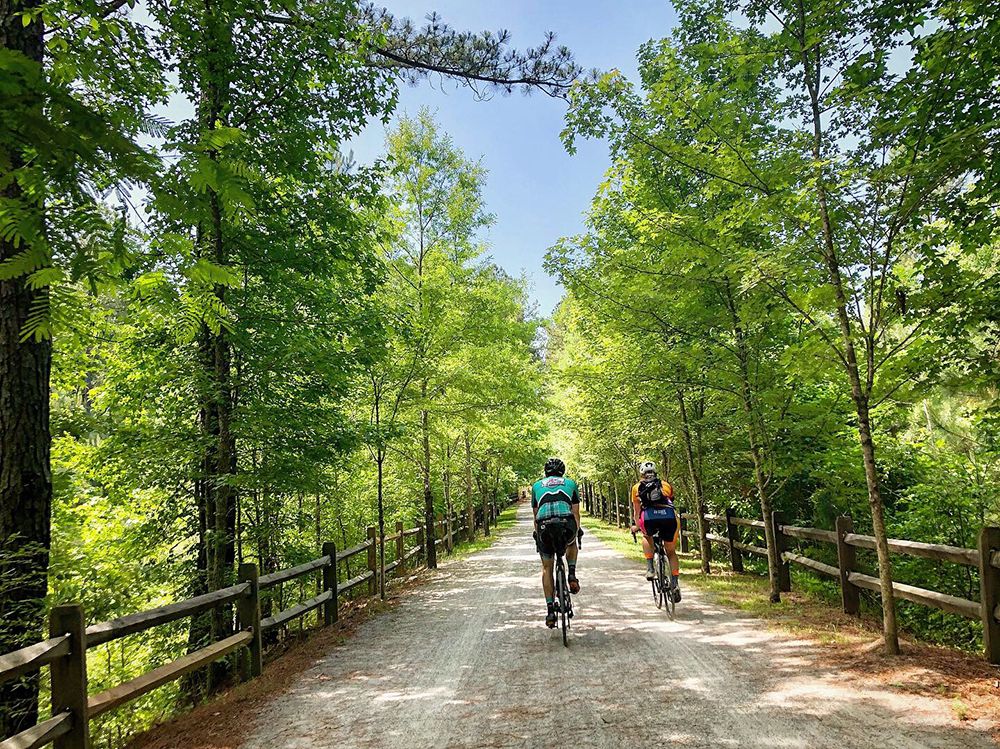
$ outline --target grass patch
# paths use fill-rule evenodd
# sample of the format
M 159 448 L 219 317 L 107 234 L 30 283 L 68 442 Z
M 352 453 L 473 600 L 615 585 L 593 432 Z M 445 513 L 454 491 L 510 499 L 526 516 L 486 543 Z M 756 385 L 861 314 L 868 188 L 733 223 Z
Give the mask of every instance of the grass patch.
M 827 587 L 804 571 L 792 569 L 792 593 L 783 593 L 781 602 L 773 605 L 769 600 L 769 585 L 766 575 L 747 573 L 734 573 L 726 564 L 713 559 L 711 575 L 702 574 L 700 559 L 696 556 L 679 554 L 682 587 L 688 586 L 706 594 L 715 602 L 770 622 L 796 634 L 808 635 L 825 644 L 838 644 L 848 641 L 851 635 L 869 638 L 880 633 L 878 622 L 873 619 L 850 617 L 830 606 L 831 596 Z M 626 557 L 641 563 L 644 559 L 640 542 L 634 544 L 629 530 L 607 525 L 592 516 L 584 516 L 583 524 L 587 532 Z M 746 562 L 748 569 L 757 565 Z
M 455 545 L 451 555 L 444 555 L 443 550 L 439 550 L 439 557 L 443 560 L 463 559 L 470 555 L 488 548 L 508 530 L 515 525 L 518 505 L 514 504 L 504 509 L 497 518 L 497 525 L 491 528 L 489 537 L 478 535 L 471 541 L 463 541 Z

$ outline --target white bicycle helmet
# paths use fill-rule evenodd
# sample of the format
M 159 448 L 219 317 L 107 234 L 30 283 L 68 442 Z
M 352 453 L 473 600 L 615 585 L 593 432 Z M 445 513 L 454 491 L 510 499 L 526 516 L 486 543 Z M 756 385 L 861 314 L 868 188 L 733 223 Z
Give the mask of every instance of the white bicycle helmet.
M 656 468 L 655 464 L 651 461 L 645 461 L 640 464 L 639 471 L 640 476 L 644 476 L 647 474 L 656 474 Z

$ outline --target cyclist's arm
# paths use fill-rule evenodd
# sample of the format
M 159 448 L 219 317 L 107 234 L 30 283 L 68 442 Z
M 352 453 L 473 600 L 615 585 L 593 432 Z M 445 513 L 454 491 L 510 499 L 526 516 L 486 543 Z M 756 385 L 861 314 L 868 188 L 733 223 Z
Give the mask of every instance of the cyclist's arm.
M 577 524 L 577 528 L 582 528 L 582 525 L 580 509 L 580 497 L 575 486 L 573 492 L 571 499 L 571 509 Z
M 534 488 L 532 488 L 531 493 L 531 504 L 533 516 L 533 521 L 535 529 L 537 531 L 537 518 L 538 504 L 537 499 L 534 492 Z
M 633 513 L 632 514 L 632 526 L 638 526 L 638 522 L 641 512 L 640 502 L 638 492 L 637 484 L 631 488 L 631 501 Z

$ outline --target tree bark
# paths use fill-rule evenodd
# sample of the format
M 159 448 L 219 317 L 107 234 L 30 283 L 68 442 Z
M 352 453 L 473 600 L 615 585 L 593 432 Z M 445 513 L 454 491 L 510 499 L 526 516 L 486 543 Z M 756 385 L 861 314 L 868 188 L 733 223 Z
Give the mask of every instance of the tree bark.
M 707 530 L 707 522 L 704 518 L 706 510 L 701 479 L 700 471 L 695 459 L 692 443 L 690 426 L 683 390 L 677 390 L 677 396 L 681 419 L 682 434 L 691 482 L 694 493 L 695 509 L 699 519 L 699 535 L 703 547 L 700 553 L 702 572 L 706 574 L 710 573 L 711 551 L 710 546 L 704 541 Z
M 377 506 L 379 541 L 380 597 L 385 600 L 385 523 L 384 500 L 384 470 L 385 452 L 380 446 L 376 452 L 377 474 Z
M 749 360 L 745 332 L 727 279 L 724 287 L 725 299 L 731 317 L 737 362 L 740 375 L 741 399 L 746 418 L 748 440 L 754 472 L 754 478 L 765 528 L 765 538 L 768 562 L 769 598 L 771 603 L 780 603 L 780 588 L 779 571 L 781 562 L 771 520 L 773 508 L 767 485 L 758 430 L 758 416 L 755 404 L 753 387 L 750 381 Z
M 52 348 L 50 340 L 20 340 L 29 312 L 39 305 L 48 305 L 48 289 L 29 289 L 23 277 L 0 281 L 0 622 L 0 654 L 37 642 L 43 631 L 49 557 L 52 490 L 50 455 L 49 401 Z M 40 16 L 24 27 L 19 13 L 39 7 L 39 1 L 0 1 L 0 49 L 17 52 L 41 67 L 44 47 L 43 28 Z M 38 717 L 38 672 L 0 685 L 0 740 L 34 725 Z M 25 249 L 0 239 L 0 263 Z M 22 190 L 15 180 L 0 189 L 0 197 L 19 200 Z M 21 153 L 4 149 L 3 157 L 15 170 L 25 165 Z M 43 105 L 40 94 L 33 106 L 40 111 Z
M 472 467 L 471 442 L 468 430 L 467 428 L 464 433 L 465 465 L 465 495 L 468 529 L 468 540 L 472 540 L 475 534 L 474 521 L 473 487 L 472 482 Z
M 199 426 L 202 438 L 201 476 L 204 486 L 202 510 L 206 517 L 204 589 L 211 591 L 225 587 L 235 580 L 236 489 L 234 480 L 237 469 L 237 445 L 233 428 L 234 408 L 234 389 L 232 375 L 232 347 L 225 326 L 214 332 L 203 323 L 199 338 L 199 361 L 203 374 Z M 229 99 L 229 76 L 228 61 L 231 57 L 231 28 L 212 0 L 205 0 L 203 23 L 206 46 L 198 107 L 198 119 L 201 130 L 215 129 L 224 117 Z M 198 252 L 218 265 L 225 265 L 229 262 L 220 195 L 211 187 L 208 191 L 209 220 L 196 228 Z M 231 605 L 212 609 L 206 631 L 203 617 L 193 617 L 190 641 L 196 646 L 227 637 L 234 631 Z M 207 690 L 224 681 L 228 674 L 228 660 L 215 661 L 208 670 Z M 227 289 L 219 284 L 212 291 L 221 303 L 225 303 Z M 215 161 L 220 157 L 217 151 L 209 150 L 206 155 Z
M 451 444 L 446 445 L 446 464 L 442 475 L 443 487 L 443 495 L 445 507 L 445 528 L 446 550 L 450 555 L 452 548 L 452 537 L 453 525 L 452 521 L 453 513 L 453 507 L 451 495 Z
M 424 500 L 424 519 L 426 531 L 427 561 L 428 568 L 435 569 L 437 565 L 437 559 L 434 528 L 435 519 L 434 504 L 431 482 L 431 461 L 429 415 L 428 411 L 425 406 L 420 412 L 423 459 L 422 472 Z M 424 400 L 427 395 L 427 383 L 425 379 L 421 386 L 421 395 Z
M 477 476 L 477 481 L 480 489 L 484 537 L 490 537 L 490 520 L 488 504 L 488 488 L 487 484 L 488 478 L 488 464 L 486 460 L 480 460 L 480 469 L 481 479 Z

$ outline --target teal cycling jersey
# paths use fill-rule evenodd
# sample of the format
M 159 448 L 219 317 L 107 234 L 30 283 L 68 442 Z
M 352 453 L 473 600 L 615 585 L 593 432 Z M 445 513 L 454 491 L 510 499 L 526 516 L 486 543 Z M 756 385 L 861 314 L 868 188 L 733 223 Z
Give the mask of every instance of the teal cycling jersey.
M 550 476 L 536 481 L 532 488 L 532 507 L 536 512 L 536 519 L 540 520 L 552 517 L 572 515 L 572 505 L 580 503 L 576 482 L 570 478 L 558 476 Z

